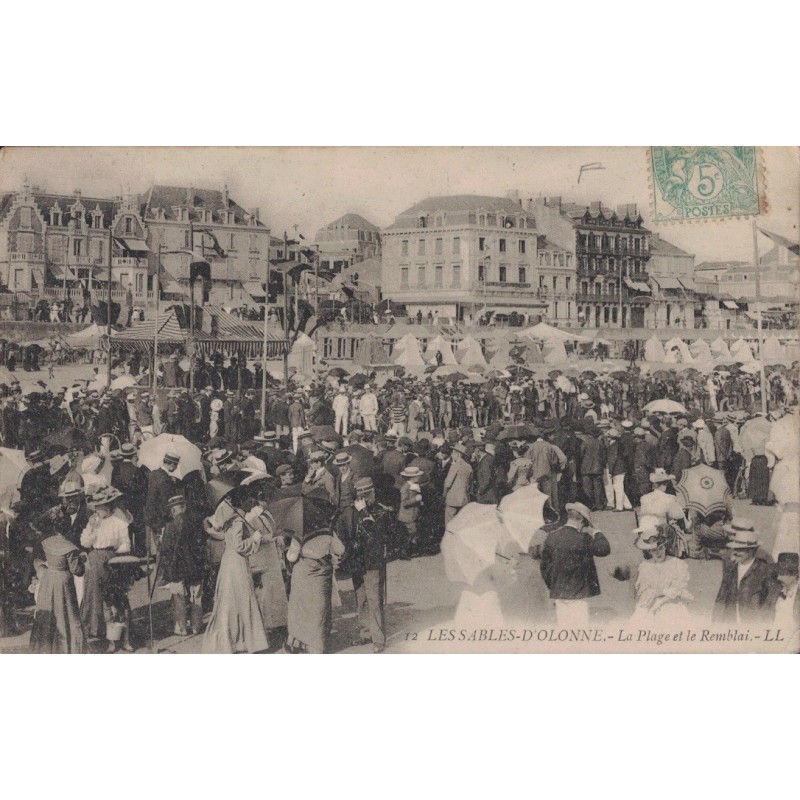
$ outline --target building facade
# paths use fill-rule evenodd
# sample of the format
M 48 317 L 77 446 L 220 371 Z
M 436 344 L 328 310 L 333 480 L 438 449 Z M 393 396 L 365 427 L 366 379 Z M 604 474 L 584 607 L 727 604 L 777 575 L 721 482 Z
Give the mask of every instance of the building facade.
M 515 312 L 524 316 L 540 315 L 549 305 L 537 296 L 538 238 L 534 216 L 510 198 L 468 195 L 431 197 L 402 212 L 391 226 L 382 231 L 382 297 L 404 304 L 409 315 L 437 313 L 439 317 L 468 322 L 491 318 L 501 319 Z
M 79 189 L 70 195 L 48 193 L 25 184 L 20 191 L 0 195 L 0 282 L 26 304 L 42 299 L 50 301 L 67 299 L 82 303 L 89 295 L 94 303 L 107 300 L 109 272 L 111 276 L 112 300 L 128 307 L 144 307 L 148 301 L 148 266 L 145 228 L 135 195 L 113 198 L 83 197 Z
M 180 288 L 188 297 L 189 285 L 189 266 L 193 251 L 205 257 L 211 265 L 212 286 L 208 303 L 229 307 L 263 303 L 263 285 L 268 279 L 271 240 L 269 228 L 260 220 L 258 209 L 247 211 L 230 198 L 227 187 L 221 190 L 155 185 L 141 198 L 141 214 L 146 224 L 150 274 L 155 275 L 160 263 L 160 282 L 162 291 Z
M 565 258 L 564 281 L 571 272 L 575 280 L 574 300 L 575 310 L 569 321 L 591 327 L 645 327 L 652 318 L 652 293 L 648 280 L 651 232 L 645 227 L 635 204 L 619 206 L 616 211 L 603 206 L 601 202 L 592 202 L 589 206 L 563 202 L 561 197 L 543 197 L 532 201 L 530 206 L 535 214 L 537 226 L 547 239 L 571 258 Z
M 666 241 L 657 233 L 652 233 L 650 239 L 650 258 L 649 265 L 650 285 L 653 293 L 652 316 L 652 324 L 658 327 L 673 326 L 695 328 L 695 313 L 701 311 L 703 305 L 698 299 L 694 277 L 695 271 L 695 256 Z
M 337 273 L 346 268 L 371 258 L 381 258 L 381 238 L 380 229 L 360 215 L 353 213 L 348 213 L 318 230 L 315 236 L 315 243 L 318 249 L 321 269 Z

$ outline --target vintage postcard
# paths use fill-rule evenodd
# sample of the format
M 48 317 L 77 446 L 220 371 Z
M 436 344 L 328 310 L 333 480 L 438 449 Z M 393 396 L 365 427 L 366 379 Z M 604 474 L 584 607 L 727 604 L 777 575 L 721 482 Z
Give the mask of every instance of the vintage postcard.
M 649 148 L 265 148 L 176 149 L 8 148 L 0 151 L 0 653 L 262 653 L 797 653 L 800 649 L 800 396 L 798 308 L 800 162 L 796 148 L 654 146 Z

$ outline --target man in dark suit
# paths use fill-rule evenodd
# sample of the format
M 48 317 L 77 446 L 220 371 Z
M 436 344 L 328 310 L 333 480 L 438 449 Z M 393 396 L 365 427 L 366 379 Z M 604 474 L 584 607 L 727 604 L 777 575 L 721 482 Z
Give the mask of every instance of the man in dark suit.
M 499 501 L 495 470 L 495 455 L 493 442 L 483 442 L 483 453 L 479 455 L 475 468 L 475 483 L 474 500 L 478 503 L 496 505 Z
M 775 565 L 769 562 L 769 556 L 759 550 L 759 542 L 751 520 L 734 518 L 723 530 L 734 537 L 726 544 L 727 557 L 723 557 L 723 571 L 721 585 L 716 599 L 712 617 L 714 622 L 727 623 L 761 624 L 771 621 L 776 601 L 780 593 L 781 585 L 777 579 Z
M 132 462 L 136 452 L 134 445 L 125 442 L 119 450 L 120 459 L 114 465 L 111 477 L 111 485 L 123 493 L 122 503 L 134 518 L 130 526 L 130 530 L 134 553 L 141 556 L 146 554 L 145 519 L 145 504 L 147 500 L 148 488 L 148 481 L 142 469 Z
M 605 497 L 603 485 L 603 473 L 606 466 L 607 456 L 606 446 L 599 429 L 592 425 L 588 430 L 581 447 L 581 476 L 583 493 L 592 510 L 598 510 L 605 507 Z
M 338 452 L 346 452 L 351 458 L 351 467 L 355 481 L 361 478 L 373 478 L 375 471 L 375 461 L 373 453 L 366 447 L 362 444 L 364 437 L 363 432 L 357 429 L 350 432 L 349 438 L 350 444 Z
M 567 518 L 565 525 L 548 534 L 541 552 L 541 573 L 555 606 L 557 622 L 563 626 L 586 626 L 589 622 L 588 598 L 600 595 L 600 586 L 594 558 L 607 556 L 610 552 L 610 545 L 605 536 L 593 526 L 590 511 L 583 503 L 568 503 L 565 507 Z
M 146 526 L 148 550 L 152 555 L 156 552 L 163 528 L 170 519 L 170 514 L 168 508 L 168 501 L 174 496 L 181 493 L 182 489 L 180 481 L 175 474 L 181 457 L 176 453 L 169 451 L 164 455 L 161 467 L 151 472 L 148 478 L 147 497 L 144 512 L 144 521 Z

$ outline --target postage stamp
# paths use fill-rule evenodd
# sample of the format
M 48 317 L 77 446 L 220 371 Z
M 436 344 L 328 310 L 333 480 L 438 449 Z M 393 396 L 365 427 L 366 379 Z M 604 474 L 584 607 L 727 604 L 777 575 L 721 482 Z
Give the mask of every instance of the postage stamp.
M 759 184 L 758 155 L 757 147 L 669 147 L 655 146 L 650 148 L 650 164 L 655 222 L 663 222 L 722 219 L 759 214 L 762 188 Z

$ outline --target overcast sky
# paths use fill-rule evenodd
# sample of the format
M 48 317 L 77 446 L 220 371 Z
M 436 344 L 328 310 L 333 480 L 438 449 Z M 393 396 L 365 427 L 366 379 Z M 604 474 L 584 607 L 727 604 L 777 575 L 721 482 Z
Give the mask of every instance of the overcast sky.
M 601 200 L 609 207 L 636 202 L 648 226 L 679 247 L 696 254 L 698 261 L 752 258 L 751 225 L 746 219 L 716 223 L 652 225 L 650 209 L 646 148 L 262 148 L 5 148 L 0 154 L 0 190 L 18 189 L 25 178 L 51 191 L 68 193 L 79 187 L 85 195 L 113 196 L 130 187 L 132 192 L 144 192 L 152 182 L 220 189 L 226 182 L 233 198 L 246 208 L 260 207 L 261 217 L 277 236 L 295 225 L 310 240 L 318 228 L 349 211 L 357 212 L 381 227 L 390 224 L 398 213 L 429 195 L 469 194 L 505 195 L 508 190 L 518 190 L 522 198 L 551 195 L 578 202 Z M 770 207 L 759 223 L 797 241 L 798 237 L 798 189 L 800 182 L 797 151 L 788 147 L 765 149 L 766 191 Z M 577 184 L 580 165 L 601 161 L 605 169 L 585 172 Z M 762 236 L 759 245 L 763 254 L 772 245 Z

